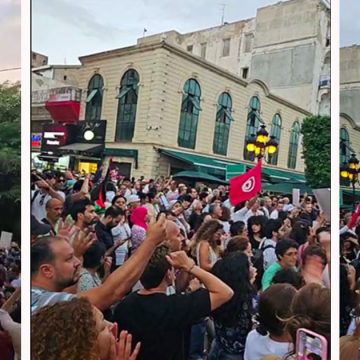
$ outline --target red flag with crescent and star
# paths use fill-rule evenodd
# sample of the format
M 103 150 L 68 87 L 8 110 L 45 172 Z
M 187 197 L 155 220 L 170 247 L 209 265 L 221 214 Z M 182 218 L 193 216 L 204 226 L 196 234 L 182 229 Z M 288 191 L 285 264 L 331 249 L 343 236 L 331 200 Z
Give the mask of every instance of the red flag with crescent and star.
M 230 179 L 230 190 L 229 197 L 232 204 L 235 205 L 239 204 L 239 203 L 250 199 L 257 195 L 261 191 L 262 187 L 262 163 L 260 159 L 256 166 L 247 172 L 239 176 Z

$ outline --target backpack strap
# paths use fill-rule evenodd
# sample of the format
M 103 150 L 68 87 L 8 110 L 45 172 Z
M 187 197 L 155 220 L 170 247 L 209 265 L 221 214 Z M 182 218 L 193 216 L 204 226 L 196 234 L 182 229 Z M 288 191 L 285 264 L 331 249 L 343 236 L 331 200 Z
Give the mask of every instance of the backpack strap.
M 31 206 L 32 204 L 39 193 L 41 191 L 39 189 L 35 191 L 33 196 L 31 200 Z
M 271 248 L 275 248 L 272 244 L 268 244 L 270 245 L 267 245 L 263 248 L 261 249 L 263 252 L 268 249 Z

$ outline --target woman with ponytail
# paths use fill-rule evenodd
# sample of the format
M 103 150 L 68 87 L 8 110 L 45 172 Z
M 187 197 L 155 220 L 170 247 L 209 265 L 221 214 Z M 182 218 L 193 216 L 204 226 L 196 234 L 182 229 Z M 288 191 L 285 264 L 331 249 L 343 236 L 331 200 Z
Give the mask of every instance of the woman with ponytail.
M 261 294 L 259 301 L 258 316 L 259 326 L 250 332 L 247 338 L 245 348 L 244 360 L 251 360 L 260 359 L 264 356 L 269 355 L 276 355 L 282 358 L 284 356 L 291 353 L 293 349 L 292 340 L 290 335 L 285 329 L 285 325 L 282 319 L 291 317 L 290 309 L 291 303 L 296 293 L 296 289 L 291 284 L 273 284 Z

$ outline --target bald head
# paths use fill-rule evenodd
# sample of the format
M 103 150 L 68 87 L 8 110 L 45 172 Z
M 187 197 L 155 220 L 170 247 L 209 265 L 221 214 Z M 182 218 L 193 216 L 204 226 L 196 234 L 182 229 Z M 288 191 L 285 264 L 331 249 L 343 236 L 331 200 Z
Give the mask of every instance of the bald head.
M 62 214 L 63 210 L 63 202 L 60 201 L 60 200 L 53 198 L 46 203 L 47 219 L 53 224 L 55 224 L 60 218 Z
M 166 224 L 166 238 L 165 242 L 169 247 L 171 252 L 181 250 L 182 241 L 184 240 L 184 236 L 182 235 L 179 227 L 175 222 L 171 221 L 167 221 Z

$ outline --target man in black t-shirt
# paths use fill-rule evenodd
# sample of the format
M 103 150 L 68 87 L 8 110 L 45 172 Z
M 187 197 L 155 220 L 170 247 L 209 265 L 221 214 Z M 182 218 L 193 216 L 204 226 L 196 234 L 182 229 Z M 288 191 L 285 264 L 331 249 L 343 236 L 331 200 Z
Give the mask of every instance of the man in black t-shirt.
M 141 341 L 141 349 L 137 360 L 184 360 L 184 332 L 188 326 L 196 322 L 203 317 L 207 316 L 214 310 L 229 300 L 233 295 L 233 290 L 212 274 L 196 266 L 193 260 L 187 257 L 185 251 L 170 252 L 164 244 L 156 249 L 140 279 L 144 289 L 129 295 L 116 306 L 114 319 L 118 324 L 120 330 L 127 330 L 133 335 L 133 344 Z M 166 296 L 166 289 L 174 280 L 174 268 L 185 270 L 197 278 L 205 285 L 205 289 L 201 289 L 188 294 Z

